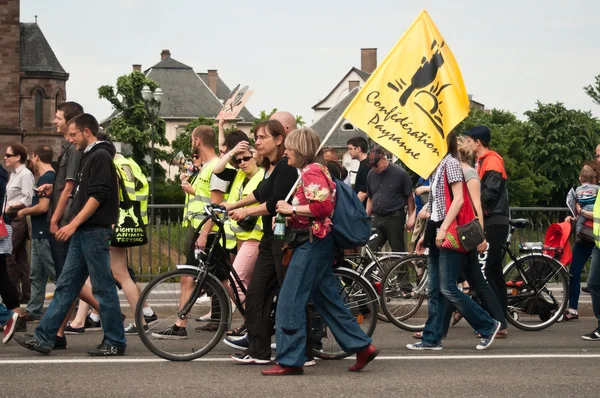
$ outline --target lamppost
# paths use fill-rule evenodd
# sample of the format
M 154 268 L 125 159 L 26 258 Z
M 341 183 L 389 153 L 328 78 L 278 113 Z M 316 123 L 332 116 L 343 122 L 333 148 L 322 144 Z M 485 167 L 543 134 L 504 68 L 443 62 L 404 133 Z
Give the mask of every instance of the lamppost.
M 151 191 L 150 202 L 151 206 L 150 210 L 152 223 L 154 221 L 154 198 L 155 176 L 154 166 L 155 158 L 154 148 L 155 144 L 155 122 L 160 110 L 163 92 L 160 88 L 156 88 L 153 93 L 147 84 L 142 89 L 141 93 L 144 103 L 145 109 L 149 117 L 151 128 L 151 172 Z M 150 231 L 152 231 L 151 227 Z

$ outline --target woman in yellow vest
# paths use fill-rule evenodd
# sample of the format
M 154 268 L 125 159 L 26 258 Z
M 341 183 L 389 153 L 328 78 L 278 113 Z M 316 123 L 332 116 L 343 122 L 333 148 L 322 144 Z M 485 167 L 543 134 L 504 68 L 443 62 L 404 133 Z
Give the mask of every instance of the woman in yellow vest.
M 227 169 L 227 165 L 231 160 L 238 169 L 235 173 L 227 203 L 235 203 L 246 197 L 255 190 L 264 177 L 264 170 L 258 166 L 249 147 L 249 140 L 245 138 L 226 154 L 214 167 L 213 173 L 221 178 L 222 173 L 234 171 L 231 169 Z M 239 222 L 230 219 L 230 225 L 226 225 L 225 229 L 236 235 L 238 251 L 233 263 L 233 267 L 247 290 L 250 282 L 258 254 L 260 241 L 263 235 L 263 229 L 262 218 L 255 216 L 251 216 Z M 227 333 L 230 335 L 240 335 L 246 332 L 245 324 Z M 225 286 L 233 300 L 234 295 L 231 287 L 227 282 Z M 245 301 L 245 296 L 238 286 L 238 293 L 241 301 Z M 246 207 L 259 206 L 257 203 Z

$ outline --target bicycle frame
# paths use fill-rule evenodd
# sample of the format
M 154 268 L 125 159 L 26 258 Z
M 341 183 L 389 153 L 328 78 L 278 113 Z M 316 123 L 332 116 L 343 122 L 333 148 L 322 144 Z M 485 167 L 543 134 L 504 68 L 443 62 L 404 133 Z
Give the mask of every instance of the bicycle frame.
M 217 233 L 217 237 L 213 239 L 208 252 L 200 252 L 207 255 L 205 260 L 196 256 L 199 266 L 189 265 L 176 265 L 180 269 L 190 269 L 198 271 L 198 276 L 195 281 L 196 286 L 191 295 L 182 308 L 178 313 L 178 318 L 184 320 L 194 304 L 201 295 L 204 284 L 207 277 L 210 272 L 209 267 L 215 255 L 216 250 L 222 250 L 226 260 L 225 264 L 228 275 L 228 281 L 232 289 L 234 296 L 234 301 L 241 315 L 245 317 L 245 311 L 238 292 L 238 288 L 246 295 L 246 290 L 239 276 L 230 262 L 229 255 L 225 250 L 226 242 L 224 227 L 226 219 L 226 213 L 222 211 L 220 212 L 225 215 L 225 219 L 219 218 L 215 210 L 219 209 L 206 204 L 205 209 L 206 216 L 195 230 L 194 237 L 191 249 L 195 249 L 195 242 L 207 221 L 212 220 L 219 228 Z M 218 246 L 219 240 L 221 240 L 222 245 Z

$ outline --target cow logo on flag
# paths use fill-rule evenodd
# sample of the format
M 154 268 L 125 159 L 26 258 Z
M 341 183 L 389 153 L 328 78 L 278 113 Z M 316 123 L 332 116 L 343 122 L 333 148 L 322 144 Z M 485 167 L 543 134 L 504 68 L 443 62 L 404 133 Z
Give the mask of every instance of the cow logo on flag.
M 375 71 L 345 111 L 344 117 L 364 131 L 376 142 L 398 157 L 405 164 L 422 177 L 428 177 L 447 152 L 446 135 L 469 114 L 469 100 L 459 68 L 451 51 L 426 11 L 423 11 L 413 23 Z

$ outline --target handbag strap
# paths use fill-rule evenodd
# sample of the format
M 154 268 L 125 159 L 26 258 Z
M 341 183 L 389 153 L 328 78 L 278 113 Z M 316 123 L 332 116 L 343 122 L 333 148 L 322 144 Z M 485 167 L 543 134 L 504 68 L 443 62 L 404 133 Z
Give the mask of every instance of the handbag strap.
M 463 174 L 461 182 L 463 185 L 464 183 L 471 207 L 476 218 L 480 218 L 479 217 L 475 208 L 471 195 L 469 191 L 468 186 L 464 177 L 464 172 Z M 444 175 L 445 183 L 448 187 L 448 191 L 450 195 L 451 198 L 453 198 L 452 189 L 451 191 L 450 183 L 449 183 L 446 171 L 446 164 L 444 167 Z M 449 207 L 448 203 L 445 207 Z
M 132 202 L 129 197 L 124 183 L 124 178 L 121 174 L 121 173 L 117 168 L 118 173 L 118 177 L 120 188 L 123 198 L 122 204 L 120 204 L 120 207 L 125 210 L 130 210 L 133 206 Z
M 3 217 L 4 215 L 4 211 L 7 203 L 7 199 L 8 193 L 7 191 L 5 194 L 3 203 L 2 208 L 0 212 L 0 217 Z

